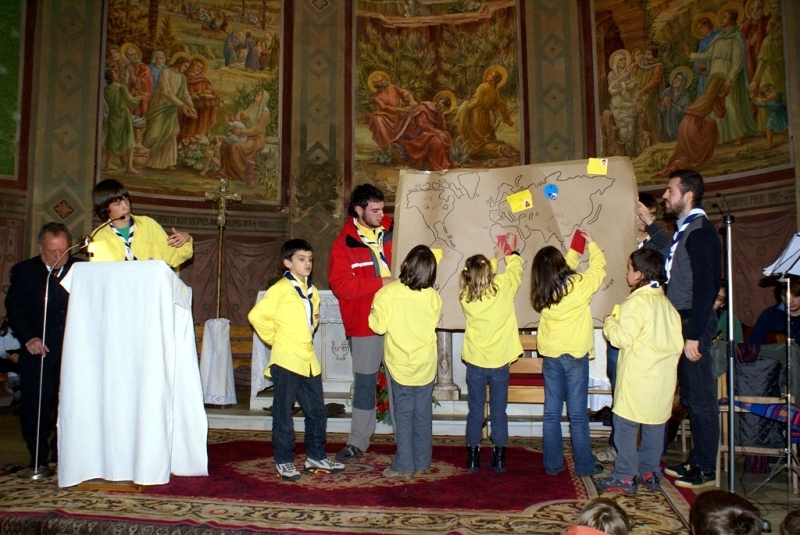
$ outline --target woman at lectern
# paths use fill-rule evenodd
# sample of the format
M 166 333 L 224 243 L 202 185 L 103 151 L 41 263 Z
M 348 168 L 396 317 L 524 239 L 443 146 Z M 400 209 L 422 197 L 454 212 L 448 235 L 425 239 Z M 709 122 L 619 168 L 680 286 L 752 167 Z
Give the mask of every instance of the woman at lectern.
M 177 267 L 193 256 L 192 238 L 186 231 L 178 231 L 173 227 L 168 235 L 156 221 L 146 216 L 132 216 L 129 192 L 124 185 L 114 179 L 106 179 L 96 185 L 92 193 L 94 213 L 104 222 L 92 232 L 88 247 L 91 261 L 163 260 L 172 267 Z

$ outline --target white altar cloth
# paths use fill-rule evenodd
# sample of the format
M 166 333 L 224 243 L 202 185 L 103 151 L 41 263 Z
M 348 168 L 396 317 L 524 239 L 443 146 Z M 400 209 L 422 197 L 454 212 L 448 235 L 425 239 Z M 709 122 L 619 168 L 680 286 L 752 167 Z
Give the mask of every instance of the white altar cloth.
M 94 478 L 150 485 L 168 483 L 171 474 L 186 476 L 208 476 L 207 438 L 208 424 L 204 408 L 191 309 L 191 291 L 163 261 L 75 263 L 62 284 L 71 293 L 63 349 L 58 425 L 58 485 L 65 488 Z

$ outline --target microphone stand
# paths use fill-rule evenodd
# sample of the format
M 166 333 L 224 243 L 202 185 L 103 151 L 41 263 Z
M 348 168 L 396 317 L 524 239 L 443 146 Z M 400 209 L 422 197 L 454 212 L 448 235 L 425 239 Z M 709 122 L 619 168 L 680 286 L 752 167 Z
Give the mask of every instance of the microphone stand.
M 47 355 L 40 355 L 40 365 L 39 388 L 37 419 L 36 444 L 34 459 L 34 467 L 18 471 L 15 475 L 20 478 L 36 481 L 45 479 L 55 474 L 55 469 L 48 466 L 47 464 L 39 465 L 39 455 L 42 409 L 42 393 L 44 361 Z M 44 306 L 42 341 L 42 346 L 46 348 L 47 320 L 47 315 L 49 299 L 49 294 L 50 278 L 55 268 L 61 261 L 66 256 L 74 249 L 87 246 L 90 238 L 84 239 L 82 238 L 78 244 L 70 247 L 60 255 L 52 267 L 48 267 L 45 287 Z
M 728 469 L 728 489 L 730 493 L 735 493 L 735 467 L 734 448 L 735 406 L 734 402 L 735 394 L 735 371 L 734 358 L 736 351 L 734 333 L 734 320 L 732 240 L 732 225 L 736 219 L 729 213 L 723 217 L 725 225 L 726 251 L 727 308 L 728 354 Z

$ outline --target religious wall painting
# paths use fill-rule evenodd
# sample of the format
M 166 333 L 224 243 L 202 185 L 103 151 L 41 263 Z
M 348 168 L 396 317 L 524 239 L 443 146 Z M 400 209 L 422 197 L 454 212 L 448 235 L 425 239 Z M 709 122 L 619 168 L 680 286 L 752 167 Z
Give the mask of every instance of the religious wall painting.
M 401 168 L 443 173 L 450 169 L 507 167 L 519 164 L 521 142 L 518 53 L 517 8 L 515 0 L 431 2 L 400 2 L 358 1 L 356 15 L 356 99 L 354 144 L 355 164 L 354 184 L 371 183 L 386 191 L 391 203 Z
M 598 153 L 604 156 L 626 155 L 632 159 L 639 186 L 660 185 L 673 170 L 693 167 L 710 179 L 754 174 L 793 166 L 788 122 L 784 46 L 781 2 L 773 0 L 748 0 L 740 2 L 706 0 L 648 1 L 636 5 L 624 0 L 594 0 L 594 44 L 596 52 L 595 78 L 596 82 Z
M 4 44 L 0 49 L 0 75 L 2 79 L 0 86 L 0 180 L 17 180 L 16 171 L 20 114 L 19 76 L 22 70 L 21 51 L 23 47 L 23 10 L 24 2 L 20 1 L 11 0 L 0 3 L 0 33 L 3 37 Z
M 205 192 L 218 190 L 220 177 L 229 179 L 231 192 L 242 194 L 244 203 L 281 203 L 278 132 L 281 0 L 207 1 L 165 0 L 145 2 L 109 0 L 102 91 L 101 178 L 116 178 L 135 191 L 181 197 L 203 197 Z

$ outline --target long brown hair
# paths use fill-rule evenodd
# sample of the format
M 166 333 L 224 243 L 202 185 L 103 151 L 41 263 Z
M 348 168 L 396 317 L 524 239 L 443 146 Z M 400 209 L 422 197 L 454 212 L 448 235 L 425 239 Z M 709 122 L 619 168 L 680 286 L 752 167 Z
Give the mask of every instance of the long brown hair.
M 580 276 L 567 265 L 564 255 L 556 248 L 552 246 L 546 246 L 538 251 L 533 261 L 531 276 L 531 301 L 534 309 L 539 312 L 552 305 L 557 304 L 572 290 L 571 276 Z
M 465 265 L 459 276 L 459 285 L 460 289 L 459 298 L 464 300 L 468 303 L 481 300 L 484 295 L 491 296 L 496 295 L 498 289 L 494 281 L 495 274 L 488 259 L 484 256 L 479 254 L 471 256 L 466 260 Z

